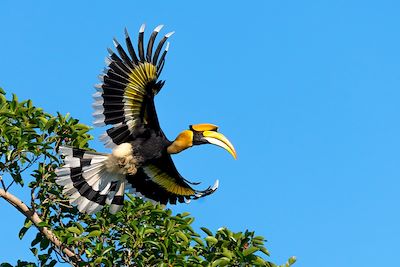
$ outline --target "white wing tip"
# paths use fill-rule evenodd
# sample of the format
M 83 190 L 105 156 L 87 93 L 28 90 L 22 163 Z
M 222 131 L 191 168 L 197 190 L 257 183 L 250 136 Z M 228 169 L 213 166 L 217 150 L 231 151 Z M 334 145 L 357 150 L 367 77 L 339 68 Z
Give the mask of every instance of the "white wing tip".
M 112 49 L 111 48 L 107 48 L 107 50 L 109 54 L 109 55 L 113 55 L 114 53 Z
M 73 153 L 73 149 L 71 147 L 61 146 L 60 145 L 59 149 L 63 156 L 64 155 L 72 155 Z
M 173 32 L 170 32 L 166 34 L 165 35 L 166 38 L 168 38 L 174 34 L 175 32 L 176 31 L 171 31 Z
M 103 118 L 99 118 L 101 119 L 96 119 L 93 123 L 93 125 L 97 127 L 101 127 L 106 125 L 104 122 Z
M 154 32 L 158 32 L 157 33 L 165 26 L 161 24 L 162 25 L 158 25 L 154 30 Z
M 102 97 L 102 93 L 97 91 L 98 92 L 93 93 L 92 96 L 95 100 L 101 99 Z
M 105 63 L 108 67 L 112 62 L 112 61 L 109 57 L 105 57 Z
M 139 33 L 143 33 L 145 29 L 145 24 L 142 24 L 139 30 Z
M 116 145 L 108 135 L 107 132 L 106 132 L 101 135 L 100 134 L 99 140 L 104 143 L 105 147 L 110 148 L 114 148 Z
M 109 140 L 110 138 L 107 133 L 107 132 L 104 133 L 99 136 L 100 141 L 103 141 L 104 142 Z
M 117 38 L 113 38 L 113 43 L 115 47 L 119 46 L 119 42 L 115 39 Z
M 219 180 L 216 180 L 214 184 L 211 189 L 214 191 L 219 187 Z

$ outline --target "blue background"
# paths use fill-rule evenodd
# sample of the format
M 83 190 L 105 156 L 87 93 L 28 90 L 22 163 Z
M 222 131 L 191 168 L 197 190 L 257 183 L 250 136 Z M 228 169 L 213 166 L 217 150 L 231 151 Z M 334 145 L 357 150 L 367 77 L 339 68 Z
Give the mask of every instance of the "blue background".
M 14 92 L 22 99 L 32 99 L 36 105 L 51 113 L 69 113 L 87 124 L 91 124 L 93 84 L 104 66 L 107 47 L 112 47 L 112 37 L 123 40 L 123 28 L 127 27 L 134 39 L 141 24 L 147 22 L 147 33 L 160 23 L 166 25 L 162 33 L 175 30 L 162 78 L 168 80 L 156 101 L 162 127 L 171 139 L 191 123 L 214 122 L 234 144 L 239 155 L 236 162 L 224 150 L 211 146 L 197 147 L 174 157 L 179 170 L 189 180 L 203 182 L 200 189 L 220 178 L 220 188 L 215 194 L 187 205 L 173 206 L 174 212 L 189 211 L 196 218 L 195 227 L 206 226 L 213 230 L 225 225 L 235 231 L 250 229 L 267 238 L 272 262 L 282 263 L 293 254 L 299 259 L 295 266 L 396 266 L 400 245 L 399 187 L 400 137 L 399 117 L 400 59 L 399 17 L 400 5 L 398 1 L 226 1 L 86 1 L 66 1 L 60 4 L 53 1 L 4 1 L 0 2 L 0 85 L 9 93 Z M 21 242 L 16 235 L 24 218 L 4 201 L 0 201 L 1 221 L 0 261 L 16 262 L 17 258 L 34 259 L 28 249 L 30 236 L 36 235 L 32 229 Z M 26 200 L 28 189 L 13 187 L 12 192 Z M 99 151 L 107 151 L 97 139 L 90 144 Z M 105 129 L 95 129 L 91 133 L 98 137 Z

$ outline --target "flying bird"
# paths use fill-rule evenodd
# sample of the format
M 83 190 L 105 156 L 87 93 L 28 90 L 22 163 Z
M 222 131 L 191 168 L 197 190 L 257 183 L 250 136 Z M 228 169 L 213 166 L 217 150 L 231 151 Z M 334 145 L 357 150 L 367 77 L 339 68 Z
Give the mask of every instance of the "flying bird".
M 95 86 L 97 92 L 94 95 L 94 126 L 111 126 L 100 138 L 104 143 L 106 147 L 112 148 L 112 153 L 108 154 L 90 151 L 71 147 L 60 147 L 60 151 L 64 156 L 64 165 L 56 169 L 56 183 L 63 186 L 63 193 L 69 197 L 71 204 L 77 205 L 80 212 L 92 214 L 103 208 L 106 204 L 110 205 L 110 213 L 117 213 L 123 206 L 124 192 L 128 190 L 140 197 L 163 204 L 173 204 L 186 202 L 212 194 L 218 187 L 218 180 L 211 186 L 204 190 L 197 190 L 191 187 L 200 183 L 191 183 L 180 175 L 173 162 L 171 156 L 195 145 L 212 144 L 219 146 L 225 149 L 236 159 L 236 153 L 234 147 L 228 139 L 218 131 L 218 127 L 212 124 L 195 124 L 178 134 L 175 140 L 171 141 L 166 137 L 160 126 L 155 107 L 154 99 L 166 82 L 158 79 L 165 64 L 165 58 L 169 48 L 167 40 L 174 32 L 165 34 L 154 49 L 155 40 L 163 25 L 157 26 L 152 33 L 145 49 L 144 42 L 145 24 L 139 29 L 137 51 L 133 47 L 131 39 L 125 28 L 125 39 L 127 52 L 115 38 L 114 45 L 118 55 L 108 48 L 109 55 L 106 59 L 107 66 L 100 76 L 101 83 Z

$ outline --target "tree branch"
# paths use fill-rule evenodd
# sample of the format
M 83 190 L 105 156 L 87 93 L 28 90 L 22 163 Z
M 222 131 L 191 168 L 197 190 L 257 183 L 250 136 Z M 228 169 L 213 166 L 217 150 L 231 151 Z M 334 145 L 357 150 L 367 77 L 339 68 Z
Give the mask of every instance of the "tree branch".
M 62 243 L 54 234 L 51 230 L 46 227 L 40 227 L 39 224 L 44 221 L 39 217 L 37 213 L 30 209 L 21 200 L 4 189 L 0 189 L 0 196 L 8 202 L 18 210 L 31 221 L 42 234 L 70 259 L 74 263 L 80 262 L 83 260 L 71 250 Z

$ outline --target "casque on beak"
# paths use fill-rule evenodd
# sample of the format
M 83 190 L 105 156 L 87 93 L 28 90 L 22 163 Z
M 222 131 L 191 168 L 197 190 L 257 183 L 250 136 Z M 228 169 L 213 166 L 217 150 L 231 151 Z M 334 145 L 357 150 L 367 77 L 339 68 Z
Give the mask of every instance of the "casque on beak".
M 214 131 L 204 131 L 203 133 L 203 137 L 207 142 L 221 147 L 228 151 L 235 159 L 237 159 L 237 155 L 235 150 L 233 146 L 229 140 L 222 134 L 218 132 Z

